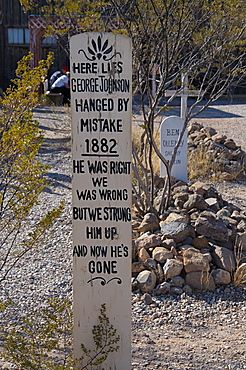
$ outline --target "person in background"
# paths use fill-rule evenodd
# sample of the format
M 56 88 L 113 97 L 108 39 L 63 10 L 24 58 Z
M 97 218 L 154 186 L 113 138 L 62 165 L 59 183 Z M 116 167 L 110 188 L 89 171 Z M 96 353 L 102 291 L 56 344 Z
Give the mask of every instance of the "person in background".
M 51 86 L 51 92 L 56 93 L 61 93 L 63 96 L 63 105 L 70 105 L 70 91 L 69 82 L 70 74 L 69 72 L 65 72 L 67 73 L 63 75 L 56 79 L 54 83 Z
M 51 87 L 56 80 L 60 77 L 64 75 L 68 72 L 68 67 L 66 66 L 64 66 L 60 69 L 62 70 L 55 71 L 51 76 L 49 81 L 50 87 Z

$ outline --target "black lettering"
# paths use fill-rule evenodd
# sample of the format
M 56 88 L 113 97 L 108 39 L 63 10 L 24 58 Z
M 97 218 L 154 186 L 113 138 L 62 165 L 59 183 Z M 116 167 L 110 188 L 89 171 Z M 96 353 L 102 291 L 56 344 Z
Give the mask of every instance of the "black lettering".
M 111 201 L 119 200 L 123 201 L 128 199 L 128 193 L 127 189 L 112 189 L 114 190 L 108 189 L 99 189 L 99 193 L 102 200 L 113 200 Z
M 113 111 L 114 107 L 114 102 L 112 98 L 107 98 L 97 99 L 92 98 L 88 99 L 75 99 L 75 106 L 76 112 L 93 112 L 98 111 L 96 112 L 107 111 Z
M 119 112 L 123 111 L 127 111 L 128 109 L 129 98 L 118 98 L 118 110 Z
M 106 246 L 90 246 L 90 255 L 93 257 L 107 257 L 107 253 L 108 247 Z
M 73 207 L 73 219 L 76 220 L 89 220 L 93 221 L 102 220 L 102 208 L 100 207 L 96 208 L 82 207 Z
M 73 160 L 73 173 L 85 173 L 84 168 L 84 160 Z
M 88 160 L 87 163 L 90 175 L 91 174 L 102 174 L 107 173 L 108 169 L 107 165 L 108 165 L 107 161 L 98 161 L 92 162 Z
M 130 207 L 124 208 L 126 207 L 104 207 L 104 217 L 103 217 L 105 221 L 120 221 L 127 222 L 131 221 L 131 209 Z
M 81 191 L 77 190 L 76 189 L 76 193 L 79 200 L 96 200 L 96 190 L 92 190 L 86 189 Z
M 97 63 L 73 63 L 72 68 L 72 69 L 74 73 L 85 74 L 92 73 L 96 73 L 98 72 L 97 67 Z
M 98 186 L 107 187 L 107 178 L 105 177 L 101 177 L 103 178 L 92 178 L 93 187 L 94 186 Z
M 105 227 L 105 230 L 104 234 L 106 239 L 110 239 L 113 240 L 117 235 L 117 228 L 115 227 Z
M 131 162 L 115 161 L 110 161 L 110 174 L 130 174 L 131 172 Z
M 79 257 L 85 257 L 87 255 L 88 251 L 87 247 L 84 245 L 76 245 L 78 246 L 74 246 L 73 252 L 73 256 L 77 255 L 75 256 Z
M 89 239 L 102 239 L 102 228 L 100 227 L 88 227 L 87 225 L 86 230 L 86 238 Z
M 94 273 L 101 274 L 101 273 L 106 274 L 116 274 L 117 272 L 117 261 L 90 261 L 88 264 L 88 269 L 89 273 L 94 274 Z

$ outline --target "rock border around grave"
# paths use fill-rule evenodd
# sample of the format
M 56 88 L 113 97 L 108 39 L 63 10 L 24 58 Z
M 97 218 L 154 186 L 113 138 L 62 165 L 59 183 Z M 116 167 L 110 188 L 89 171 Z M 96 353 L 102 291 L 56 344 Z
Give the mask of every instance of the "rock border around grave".
M 229 138 L 225 135 L 220 135 L 213 127 L 206 127 L 197 122 L 191 122 L 188 127 L 188 150 L 189 156 L 193 156 L 202 151 L 207 157 L 209 161 L 210 158 L 212 165 L 210 168 L 210 175 L 219 178 L 224 181 L 241 180 L 245 180 L 246 178 L 245 171 L 246 173 L 246 154 L 244 150 L 242 150 L 240 146 L 237 146 L 233 139 Z
M 177 181 L 172 188 L 171 207 L 159 219 L 153 214 L 146 214 L 142 220 L 137 217 L 133 217 L 133 247 L 132 284 L 133 290 L 139 290 L 144 293 L 163 294 L 175 294 L 190 293 L 195 290 L 213 291 L 218 287 L 233 284 L 233 279 L 235 274 L 245 281 L 245 276 L 237 272 L 239 267 L 245 273 L 246 253 L 246 213 L 235 205 L 224 200 L 214 186 L 198 181 L 189 186 L 182 181 Z

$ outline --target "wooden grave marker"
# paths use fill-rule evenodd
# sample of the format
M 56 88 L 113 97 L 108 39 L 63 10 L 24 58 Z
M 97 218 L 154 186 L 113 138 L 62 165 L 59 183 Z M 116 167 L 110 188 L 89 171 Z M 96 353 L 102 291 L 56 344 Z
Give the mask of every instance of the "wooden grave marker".
M 132 243 L 131 228 L 131 122 L 132 109 L 131 78 L 132 63 L 130 38 L 117 34 L 92 32 L 79 34 L 71 37 L 70 50 L 72 128 L 73 178 L 73 251 L 74 265 L 73 278 L 74 300 L 74 355 L 76 360 L 82 356 L 81 343 L 92 352 L 95 348 L 92 332 L 93 326 L 98 324 L 98 319 L 102 305 L 106 304 L 106 315 L 120 337 L 119 350 L 109 354 L 107 360 L 97 367 L 97 369 L 118 370 L 131 370 L 131 247 Z

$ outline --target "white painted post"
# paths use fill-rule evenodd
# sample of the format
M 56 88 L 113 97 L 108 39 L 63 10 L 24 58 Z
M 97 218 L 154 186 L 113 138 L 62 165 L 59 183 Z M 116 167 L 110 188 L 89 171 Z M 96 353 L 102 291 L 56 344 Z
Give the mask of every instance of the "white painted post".
M 100 370 L 131 370 L 131 246 L 132 242 L 131 231 L 131 116 L 132 112 L 131 77 L 131 41 L 128 37 L 111 33 L 83 33 L 71 37 L 71 76 L 70 80 L 71 92 L 73 155 L 73 224 L 74 290 L 74 355 L 77 362 L 77 367 L 82 368 L 79 359 L 82 355 L 81 343 L 93 352 L 95 348 L 92 332 L 93 326 L 98 324 L 101 305 L 106 303 L 106 314 L 120 337 L 119 350 L 108 355 L 108 359 L 96 368 Z M 87 358 L 83 363 L 85 366 Z
M 172 157 L 174 148 L 178 141 L 179 137 L 184 125 L 184 119 L 176 116 L 170 116 L 163 120 L 161 125 L 160 142 L 160 150 L 165 159 L 170 162 Z M 174 163 L 171 170 L 171 175 L 175 177 L 178 180 L 182 180 L 186 182 L 188 177 L 187 174 L 187 130 L 186 130 L 180 143 Z M 162 177 L 166 176 L 166 168 L 161 161 L 160 174 Z
M 151 64 L 150 69 L 152 81 L 152 95 L 155 99 L 157 90 L 156 77 L 157 73 L 159 70 L 159 66 L 156 64 Z
M 182 89 L 182 93 L 180 94 L 181 100 L 181 106 L 180 117 L 184 119 L 186 118 L 187 106 L 188 106 L 187 102 L 188 102 L 189 89 L 188 88 L 188 76 L 183 74 L 182 73 L 181 79 Z

